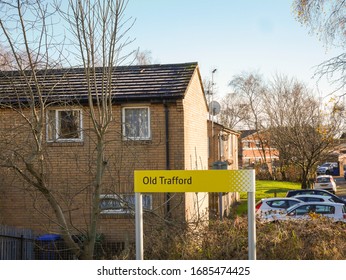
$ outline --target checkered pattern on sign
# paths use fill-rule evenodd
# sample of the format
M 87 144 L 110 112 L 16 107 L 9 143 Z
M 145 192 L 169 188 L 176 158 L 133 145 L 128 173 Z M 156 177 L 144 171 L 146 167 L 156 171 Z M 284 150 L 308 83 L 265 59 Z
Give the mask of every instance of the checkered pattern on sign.
M 255 184 L 254 171 L 252 170 L 237 170 L 233 172 L 230 172 L 229 179 L 229 184 L 233 191 L 238 192 L 255 192 Z

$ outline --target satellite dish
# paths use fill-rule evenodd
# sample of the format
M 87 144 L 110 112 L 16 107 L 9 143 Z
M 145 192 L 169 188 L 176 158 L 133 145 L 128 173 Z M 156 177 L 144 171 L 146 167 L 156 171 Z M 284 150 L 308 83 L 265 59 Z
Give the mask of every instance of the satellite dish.
M 214 116 L 220 113 L 221 108 L 220 104 L 216 101 L 211 101 L 213 102 L 210 102 L 209 106 L 209 110 L 210 114 Z

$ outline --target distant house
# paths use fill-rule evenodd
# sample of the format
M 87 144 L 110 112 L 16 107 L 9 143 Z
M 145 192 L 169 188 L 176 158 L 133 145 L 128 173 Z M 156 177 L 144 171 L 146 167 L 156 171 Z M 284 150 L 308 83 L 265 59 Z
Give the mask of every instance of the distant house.
M 263 165 L 265 162 L 268 166 L 268 168 L 271 168 L 275 162 L 279 160 L 279 152 L 276 148 L 272 146 L 270 140 L 270 136 L 265 132 L 258 132 L 255 130 L 245 130 L 241 132 L 241 138 L 239 150 L 239 163 L 242 168 L 246 168 L 258 166 Z
M 238 138 L 240 137 L 240 133 L 210 120 L 208 122 L 209 152 L 209 157 L 208 161 L 209 165 L 209 169 L 219 169 L 238 170 Z M 229 215 L 231 206 L 239 200 L 239 193 L 235 192 L 231 192 L 229 193 L 209 193 L 209 205 L 210 217 L 213 218 L 220 217 L 220 209 L 222 215 Z
M 99 209 L 101 216 L 98 232 L 115 243 L 134 242 L 135 226 L 133 212 L 134 193 L 133 176 L 134 170 L 198 170 L 205 170 L 209 169 L 208 156 L 208 108 L 197 63 L 183 63 L 179 64 L 132 66 L 117 67 L 113 70 L 111 82 L 108 86 L 112 87 L 113 120 L 107 134 L 108 143 L 106 149 L 104 182 Z M 46 130 L 45 149 L 43 155 L 49 163 L 45 170 L 49 186 L 67 214 L 71 228 L 78 235 L 88 227 L 88 214 L 91 210 L 90 206 L 93 165 L 95 148 L 88 108 L 87 92 L 84 69 L 61 69 L 37 72 L 36 74 L 46 95 Z M 32 189 L 29 184 L 20 180 L 12 170 L 4 168 L 0 170 L 0 221 L 7 225 L 24 227 L 47 233 L 59 233 L 59 225 L 47 203 L 38 192 Z M 33 143 L 27 124 L 17 113 L 18 109 L 29 114 L 28 109 L 18 105 L 18 92 L 26 91 L 20 82 L 22 78 L 18 72 L 0 72 L 0 118 L 0 135 L 11 135 L 11 141 L 4 142 L 4 136 L 0 140 L 0 150 L 6 149 L 6 145 L 12 148 L 17 147 L 17 152 L 30 156 L 30 147 Z M 207 219 L 208 207 L 208 193 L 145 194 L 143 204 L 147 214 L 163 219 L 169 217 L 170 221 L 194 222 L 198 216 Z M 231 135 L 232 146 L 225 147 L 215 159 L 227 161 L 230 168 L 236 169 L 236 135 L 231 131 L 217 129 L 215 133 Z M 101 81 L 96 79 L 94 91 L 101 87 Z M 15 105 L 15 110 L 3 106 L 10 103 Z M 96 70 L 101 75 L 102 67 Z M 143 222 L 150 227 L 149 220 Z
M 346 133 L 344 132 L 343 132 L 337 142 L 333 149 L 330 153 L 325 159 L 326 162 L 338 162 L 339 166 L 339 175 L 343 176 L 346 169 Z M 320 162 L 321 165 L 324 162 Z

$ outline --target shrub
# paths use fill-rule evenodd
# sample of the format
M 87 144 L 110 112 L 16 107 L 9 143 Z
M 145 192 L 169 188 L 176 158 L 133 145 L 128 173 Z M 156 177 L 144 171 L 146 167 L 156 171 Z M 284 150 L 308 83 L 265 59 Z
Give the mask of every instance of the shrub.
M 145 259 L 167 259 L 190 260 L 206 260 L 210 259 L 217 260 L 225 260 L 229 259 L 240 260 L 248 258 L 248 229 L 246 217 L 238 217 L 234 219 L 229 219 L 222 221 L 211 221 L 209 225 L 196 231 L 180 230 L 178 228 L 170 226 L 162 226 L 147 233 L 145 237 L 144 250 Z M 342 223 L 334 223 L 327 219 L 323 218 L 313 218 L 315 219 L 304 221 L 283 221 L 272 223 L 257 223 L 256 229 L 257 235 L 257 259 L 268 260 L 294 260 L 298 259 L 307 260 L 342 260 L 346 258 L 346 224 Z

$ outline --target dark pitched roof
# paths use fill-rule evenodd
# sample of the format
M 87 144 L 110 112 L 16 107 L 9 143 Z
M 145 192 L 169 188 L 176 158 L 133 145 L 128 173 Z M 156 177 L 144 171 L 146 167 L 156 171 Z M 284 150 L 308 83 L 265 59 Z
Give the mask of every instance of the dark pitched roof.
M 196 62 L 191 63 L 143 65 L 129 66 L 120 66 L 113 69 L 111 83 L 107 81 L 108 75 L 102 75 L 103 72 L 107 72 L 108 68 L 95 68 L 95 83 L 91 90 L 94 95 L 104 87 L 110 85 L 112 92 L 114 102 L 128 100 L 155 100 L 183 98 L 185 94 L 192 76 L 198 66 Z M 87 76 L 84 68 L 61 68 L 63 69 L 41 70 L 36 72 L 37 77 L 40 85 L 40 89 L 46 97 L 53 101 L 60 100 L 68 101 L 75 100 L 82 102 L 87 100 L 88 89 L 86 80 Z M 23 75 L 19 72 L 15 71 L 0 71 L 0 102 L 17 102 L 18 98 L 25 102 L 28 90 L 28 87 Z M 25 76 L 29 78 L 31 87 L 34 92 L 38 90 L 33 81 L 33 77 L 32 72 L 27 71 Z
M 212 125 L 212 122 L 213 124 L 213 125 L 217 126 L 222 130 L 226 132 L 231 133 L 238 135 L 242 134 L 241 133 L 241 132 L 230 128 L 223 125 L 217 122 L 213 122 L 211 120 L 208 120 L 208 125 Z
M 240 138 L 242 139 L 248 137 L 248 136 L 253 134 L 257 132 L 257 130 L 244 130 L 240 131 L 241 133 Z

